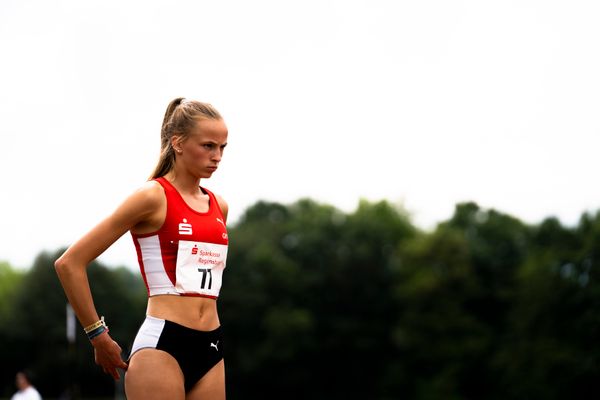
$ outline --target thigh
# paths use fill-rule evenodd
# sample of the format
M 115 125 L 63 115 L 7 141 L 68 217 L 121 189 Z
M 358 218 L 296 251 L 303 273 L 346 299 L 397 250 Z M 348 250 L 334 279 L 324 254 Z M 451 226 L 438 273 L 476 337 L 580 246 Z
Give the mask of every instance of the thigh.
M 194 386 L 188 393 L 185 400 L 203 400 L 207 399 L 214 400 L 224 400 L 226 396 L 225 393 L 225 373 L 224 360 L 221 360 L 204 375 Z
M 184 399 L 185 395 L 183 374 L 176 360 L 169 354 L 163 351 L 154 349 L 143 349 L 136 352 L 131 358 L 125 377 L 125 389 L 126 395 L 129 400 L 136 400 L 141 399 L 145 400 L 160 399 Z

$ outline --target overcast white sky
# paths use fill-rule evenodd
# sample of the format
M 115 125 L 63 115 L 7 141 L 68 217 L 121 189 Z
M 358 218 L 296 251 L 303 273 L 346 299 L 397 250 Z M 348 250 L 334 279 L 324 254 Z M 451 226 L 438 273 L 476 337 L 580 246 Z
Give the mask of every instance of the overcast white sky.
M 553 214 L 566 224 L 575 224 L 582 213 L 599 209 L 600 187 L 596 182 L 600 139 L 600 3 L 596 1 L 480 1 L 373 1 L 159 1 L 3 0 L 0 4 L 0 169 L 3 173 L 0 198 L 0 259 L 27 268 L 39 251 L 68 245 L 114 209 L 124 197 L 143 183 L 155 165 L 159 147 L 159 130 L 165 107 L 172 98 L 182 96 L 212 103 L 222 112 L 230 129 L 229 144 L 220 170 L 204 185 L 223 195 L 231 206 L 230 221 L 235 222 L 247 207 L 260 199 L 289 203 L 306 196 L 351 213 L 361 198 L 404 204 L 418 226 L 427 230 L 451 216 L 455 203 L 472 199 L 485 208 L 495 208 L 534 224 Z M 137 267 L 132 240 L 126 235 L 101 258 L 107 264 Z

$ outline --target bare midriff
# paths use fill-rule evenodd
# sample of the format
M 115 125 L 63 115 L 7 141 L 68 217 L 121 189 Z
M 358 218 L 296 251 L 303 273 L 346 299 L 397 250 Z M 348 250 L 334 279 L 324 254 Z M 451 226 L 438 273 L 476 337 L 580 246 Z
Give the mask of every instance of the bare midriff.
M 147 315 L 158 318 L 168 320 L 189 328 L 202 331 L 212 331 L 220 326 L 215 299 L 202 297 L 163 295 L 151 296 L 148 300 Z

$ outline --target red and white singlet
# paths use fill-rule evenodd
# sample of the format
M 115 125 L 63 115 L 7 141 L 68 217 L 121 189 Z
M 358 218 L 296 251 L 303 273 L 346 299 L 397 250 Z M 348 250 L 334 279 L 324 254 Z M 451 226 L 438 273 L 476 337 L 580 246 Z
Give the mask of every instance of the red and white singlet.
M 148 291 L 148 296 L 163 295 L 201 296 L 216 299 L 221 288 L 223 271 L 225 267 L 228 245 L 228 236 L 222 211 L 213 193 L 204 188 L 200 189 L 209 196 L 209 210 L 204 213 L 197 212 L 190 207 L 175 188 L 163 177 L 155 179 L 164 189 L 167 202 L 167 210 L 164 223 L 158 231 L 147 234 L 131 234 L 135 245 L 141 272 Z

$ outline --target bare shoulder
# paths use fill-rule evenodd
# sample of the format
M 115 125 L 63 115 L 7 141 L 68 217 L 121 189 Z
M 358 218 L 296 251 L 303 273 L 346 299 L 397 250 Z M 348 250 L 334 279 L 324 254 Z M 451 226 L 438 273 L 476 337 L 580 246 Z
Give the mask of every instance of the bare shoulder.
M 214 194 L 217 201 L 220 207 L 225 220 L 227 219 L 228 209 L 228 205 L 226 201 L 225 201 L 223 197 L 217 194 Z
M 130 197 L 135 201 L 150 206 L 159 206 L 163 203 L 165 199 L 165 195 L 163 187 L 159 183 L 155 181 L 149 181 L 144 183 L 141 187 L 134 191 Z
M 154 181 L 148 181 L 134 191 L 130 196 L 126 198 L 121 207 L 123 209 L 130 212 L 134 215 L 136 224 L 145 222 L 156 217 L 156 213 L 158 212 L 166 206 L 166 198 L 164 190 L 158 182 Z

